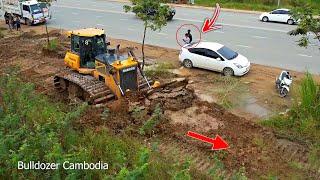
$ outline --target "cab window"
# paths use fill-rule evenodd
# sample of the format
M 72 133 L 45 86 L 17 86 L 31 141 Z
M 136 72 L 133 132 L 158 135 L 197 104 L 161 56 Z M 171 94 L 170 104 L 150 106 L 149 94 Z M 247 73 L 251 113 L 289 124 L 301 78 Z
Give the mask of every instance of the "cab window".
M 73 36 L 72 34 L 71 39 L 71 51 L 77 53 L 79 53 L 80 48 L 79 37 L 77 36 Z
M 23 10 L 26 11 L 30 12 L 30 10 L 29 6 L 25 5 L 23 5 Z

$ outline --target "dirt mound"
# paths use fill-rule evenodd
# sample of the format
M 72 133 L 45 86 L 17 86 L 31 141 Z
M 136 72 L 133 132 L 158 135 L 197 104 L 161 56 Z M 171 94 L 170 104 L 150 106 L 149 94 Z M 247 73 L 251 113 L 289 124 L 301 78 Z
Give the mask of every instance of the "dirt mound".
M 208 107 L 204 106 L 193 106 L 188 108 L 177 111 L 165 110 L 165 115 L 171 119 L 171 123 L 179 125 L 180 124 L 187 124 L 189 127 L 198 132 L 206 132 L 210 130 L 216 130 L 224 125 L 221 121 L 217 120 L 217 118 L 210 115 L 205 112 L 209 110 Z

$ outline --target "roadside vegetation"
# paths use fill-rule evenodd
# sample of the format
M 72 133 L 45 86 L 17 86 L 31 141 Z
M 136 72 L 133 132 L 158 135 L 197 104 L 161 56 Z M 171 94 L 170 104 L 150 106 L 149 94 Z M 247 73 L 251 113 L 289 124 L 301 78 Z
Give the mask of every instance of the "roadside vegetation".
M 301 83 L 298 90 L 298 94 L 293 105 L 289 111 L 285 114 L 277 115 L 269 119 L 262 122 L 263 125 L 268 126 L 274 128 L 279 135 L 287 138 L 294 141 L 297 141 L 310 147 L 311 151 L 309 155 L 310 157 L 310 161 L 315 167 L 319 167 L 320 163 L 320 103 L 320 85 L 314 79 L 310 73 L 306 73 L 304 78 Z
M 219 3 L 221 7 L 225 8 L 236 9 L 248 10 L 261 11 L 270 11 L 277 8 L 288 8 L 292 8 L 295 4 L 296 3 L 305 2 L 310 3 L 311 7 L 316 8 L 314 9 L 319 9 L 320 5 L 320 1 L 318 0 L 306 0 L 302 1 L 298 0 L 280 0 L 280 4 L 279 7 L 278 6 L 278 0 L 218 0 L 220 1 L 214 0 L 215 1 L 209 0 L 196 0 L 194 4 L 202 6 L 214 7 L 216 3 Z
M 140 140 L 125 134 L 114 135 L 107 127 L 103 127 L 98 130 L 88 127 L 80 127 L 75 121 L 81 117 L 91 108 L 85 104 L 70 107 L 70 106 L 62 104 L 50 102 L 44 95 L 38 95 L 33 84 L 22 82 L 16 74 L 12 73 L 0 75 L 0 179 L 5 179 L 9 177 L 16 179 L 22 179 L 26 178 L 37 179 L 46 179 L 51 178 L 60 179 L 77 179 L 81 178 L 90 179 L 150 179 L 157 177 L 164 179 L 170 179 L 182 177 L 189 177 L 196 178 L 189 174 L 189 169 L 182 164 L 176 163 L 169 159 L 164 158 L 156 149 L 150 149 L 143 145 Z M 29 162 L 29 161 L 52 162 L 61 164 L 65 161 L 76 162 L 96 162 L 101 161 L 109 164 L 109 170 L 64 170 L 64 169 L 44 171 L 40 170 L 21 171 L 16 169 L 18 161 Z M 149 127 L 149 123 L 159 119 L 161 109 L 157 107 L 150 120 L 143 125 L 141 131 L 147 132 L 151 131 L 154 123 Z M 10 69 L 11 73 L 17 70 Z M 104 118 L 108 118 L 107 114 Z
M 297 28 L 293 30 L 288 33 L 290 35 L 296 36 L 300 36 L 300 38 L 298 41 L 298 45 L 302 47 L 307 47 L 311 45 L 314 46 L 318 46 L 320 50 L 320 21 L 319 16 L 317 17 L 313 15 L 315 14 L 320 15 L 320 3 L 317 8 L 312 7 L 311 5 L 305 2 L 302 3 L 296 4 L 295 3 L 295 7 L 293 10 L 293 16 L 295 19 L 299 19 L 300 21 Z
M 137 17 L 141 19 L 143 22 L 143 31 L 142 46 L 141 50 L 142 54 L 142 69 L 144 69 L 145 61 L 145 52 L 144 52 L 147 29 L 151 29 L 153 31 L 159 31 L 164 27 L 167 25 L 167 19 L 166 17 L 168 13 L 169 15 L 169 6 L 165 6 L 161 5 L 162 1 L 158 0 L 131 0 L 131 1 L 134 5 L 130 6 L 128 5 L 124 5 L 123 8 L 126 13 L 131 12 L 135 13 Z M 147 14 L 147 12 L 151 9 L 158 13 L 156 13 L 152 16 Z

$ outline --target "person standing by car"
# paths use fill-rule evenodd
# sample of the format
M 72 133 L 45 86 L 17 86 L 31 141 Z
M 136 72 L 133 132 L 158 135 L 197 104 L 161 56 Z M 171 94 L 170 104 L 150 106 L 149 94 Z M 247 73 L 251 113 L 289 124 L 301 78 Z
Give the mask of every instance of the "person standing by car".
M 188 33 L 186 33 L 184 39 L 183 37 L 183 42 L 186 44 L 190 44 L 191 43 Z
M 19 16 L 18 18 L 17 16 L 15 22 L 16 30 L 19 31 L 21 30 L 21 24 Z
M 188 30 L 186 35 L 187 35 L 189 39 L 189 43 L 193 42 L 192 41 L 192 36 L 190 28 L 189 30 Z

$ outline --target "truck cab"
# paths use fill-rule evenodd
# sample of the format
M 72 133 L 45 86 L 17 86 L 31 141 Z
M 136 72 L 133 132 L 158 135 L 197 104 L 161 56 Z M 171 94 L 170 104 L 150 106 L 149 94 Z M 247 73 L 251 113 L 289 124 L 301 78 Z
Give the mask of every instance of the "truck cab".
M 25 23 L 29 25 L 34 24 L 38 24 L 46 21 L 45 20 L 44 14 L 37 1 L 23 1 L 25 2 L 21 2 L 22 13 L 22 17 L 25 19 Z

